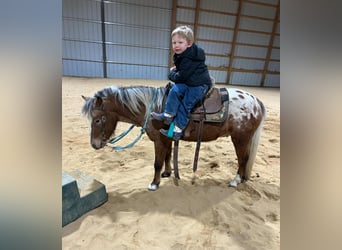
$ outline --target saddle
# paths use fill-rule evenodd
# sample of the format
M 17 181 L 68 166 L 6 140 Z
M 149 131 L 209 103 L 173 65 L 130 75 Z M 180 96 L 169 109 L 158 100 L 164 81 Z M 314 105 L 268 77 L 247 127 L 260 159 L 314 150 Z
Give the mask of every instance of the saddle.
M 212 87 L 208 92 L 204 101 L 194 108 L 191 114 L 191 119 L 195 121 L 199 121 L 203 119 L 206 122 L 222 122 L 226 119 L 227 115 L 228 107 L 228 101 L 229 97 L 228 92 L 226 88 L 220 88 Z

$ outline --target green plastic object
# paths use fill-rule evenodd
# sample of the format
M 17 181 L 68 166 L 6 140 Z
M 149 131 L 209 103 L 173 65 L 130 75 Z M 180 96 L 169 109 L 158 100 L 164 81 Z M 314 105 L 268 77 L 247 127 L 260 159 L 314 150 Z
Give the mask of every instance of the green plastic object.
M 173 136 L 173 134 L 174 126 L 175 126 L 173 121 L 170 125 L 167 136 L 170 138 L 174 137 Z

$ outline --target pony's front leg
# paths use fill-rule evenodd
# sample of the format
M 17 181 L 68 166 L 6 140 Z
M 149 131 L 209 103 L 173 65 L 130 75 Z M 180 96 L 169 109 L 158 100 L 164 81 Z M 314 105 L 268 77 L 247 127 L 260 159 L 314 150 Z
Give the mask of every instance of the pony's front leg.
M 153 191 L 157 190 L 159 188 L 160 180 L 160 176 L 163 163 L 163 161 L 159 162 L 160 161 L 155 160 L 154 166 L 155 172 L 153 182 L 149 184 L 148 189 L 148 190 Z
M 170 177 L 171 175 L 172 170 L 171 169 L 171 158 L 172 144 L 170 144 L 170 147 L 169 145 L 168 150 L 165 157 L 165 169 L 163 173 L 162 172 L 161 177 L 166 178 L 166 177 Z
M 154 168 L 155 172 L 154 174 L 154 178 L 151 184 L 149 184 L 148 189 L 148 190 L 153 191 L 157 190 L 159 187 L 160 182 L 161 174 L 162 167 L 167 155 L 170 150 L 169 149 L 171 146 L 171 141 L 168 140 L 167 142 L 163 143 L 160 141 L 155 141 L 154 145 L 155 149 L 155 157 Z

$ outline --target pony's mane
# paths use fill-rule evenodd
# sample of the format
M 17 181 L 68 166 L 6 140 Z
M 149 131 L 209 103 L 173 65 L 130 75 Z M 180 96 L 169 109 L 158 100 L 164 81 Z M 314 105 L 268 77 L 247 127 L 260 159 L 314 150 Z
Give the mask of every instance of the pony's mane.
M 160 110 L 162 106 L 163 96 L 165 92 L 165 88 L 158 88 L 143 86 L 119 87 L 114 86 L 110 86 L 96 92 L 93 98 L 88 98 L 82 109 L 82 113 L 89 117 L 92 110 L 94 101 L 96 97 L 104 98 L 114 96 L 114 98 L 133 113 L 138 115 L 143 107 L 147 111 L 153 98 L 155 91 L 157 91 L 157 95 L 154 109 Z

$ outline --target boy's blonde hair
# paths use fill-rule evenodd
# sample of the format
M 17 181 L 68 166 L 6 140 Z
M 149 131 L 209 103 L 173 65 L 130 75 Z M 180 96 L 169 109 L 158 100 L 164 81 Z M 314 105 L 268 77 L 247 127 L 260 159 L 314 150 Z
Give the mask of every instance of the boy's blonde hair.
M 194 40 L 194 36 L 193 31 L 190 27 L 186 26 L 180 26 L 178 27 L 172 31 L 171 35 L 171 39 L 174 35 L 178 35 L 186 39 L 188 43 L 189 42 L 193 42 Z

